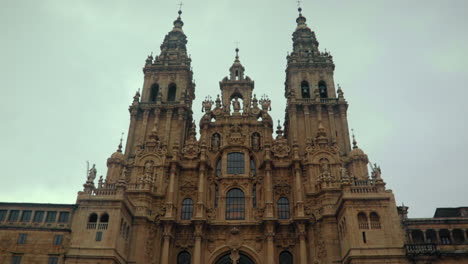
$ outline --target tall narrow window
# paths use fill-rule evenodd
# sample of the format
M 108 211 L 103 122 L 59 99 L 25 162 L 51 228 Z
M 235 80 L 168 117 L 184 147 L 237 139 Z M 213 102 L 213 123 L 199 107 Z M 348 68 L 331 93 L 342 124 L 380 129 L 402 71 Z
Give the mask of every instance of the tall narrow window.
M 21 264 L 22 256 L 20 255 L 13 255 L 11 260 L 11 264 Z
M 24 222 L 29 222 L 31 219 L 32 211 L 30 210 L 26 210 L 22 212 L 21 220 L 19 221 Z
M 102 233 L 103 232 L 99 231 L 97 233 L 96 231 L 96 236 L 95 241 L 102 241 Z
M 95 213 L 91 213 L 93 214 L 90 214 L 88 218 L 87 229 L 95 229 L 97 226 L 98 215 Z
M 240 152 L 232 152 L 234 153 L 229 153 L 227 156 L 227 173 L 230 174 L 244 174 L 245 172 L 245 165 L 244 154 Z
M 156 83 L 151 86 L 150 95 L 150 101 L 152 102 L 156 102 L 159 92 L 159 85 Z
M 190 253 L 186 251 L 183 251 L 179 253 L 177 259 L 177 264 L 190 264 L 191 262 L 191 257 Z
M 181 218 L 183 220 L 189 220 L 192 218 L 193 212 L 193 200 L 189 198 L 185 198 L 182 203 Z
M 427 243 L 437 243 L 437 237 L 436 232 L 432 229 L 428 229 L 426 232 L 426 239 Z
M 216 208 L 218 208 L 219 190 L 218 184 L 215 184 L 215 195 L 214 199 L 215 197 L 214 206 Z
M 177 89 L 175 84 L 170 84 L 168 90 L 167 101 L 171 102 L 175 101 L 176 97 L 176 91 Z
M 54 246 L 58 246 L 62 245 L 63 241 L 63 235 L 55 235 L 53 239 L 53 244 Z
M 101 230 L 107 230 L 108 226 L 109 219 L 109 215 L 106 213 L 105 213 L 101 215 L 99 220 L 98 229 Z
M 226 201 L 226 219 L 229 220 L 241 220 L 245 219 L 245 197 L 243 191 L 237 188 L 228 191 Z
M 371 229 L 379 229 L 381 228 L 380 219 L 379 215 L 375 212 L 372 212 L 370 215 L 370 221 Z
M 256 165 L 254 159 L 251 159 L 250 162 L 250 169 L 252 176 L 256 176 Z
M 18 210 L 11 210 L 10 213 L 8 220 L 10 222 L 14 222 L 18 221 L 20 211 Z
M 443 245 L 447 245 L 452 244 L 452 242 L 450 236 L 450 231 L 446 229 L 443 229 L 439 231 L 439 235 L 441 242 Z
M 307 81 L 302 81 L 301 84 L 301 92 L 302 98 L 310 98 L 310 90 L 309 85 Z
M 361 212 L 358 215 L 358 224 L 360 229 L 369 229 L 368 220 L 368 219 L 365 213 Z
M 34 218 L 33 217 L 33 222 L 38 223 L 44 222 L 43 221 L 44 217 L 44 213 L 46 212 L 43 211 L 35 211 Z
M 285 251 L 281 252 L 281 253 L 279 257 L 279 263 L 282 264 L 292 264 L 293 262 L 293 258 L 292 254 L 288 251 Z
M 320 98 L 328 98 L 328 95 L 326 83 L 324 81 L 320 81 L 318 85 L 319 89 Z
M 255 183 L 253 186 L 252 196 L 253 198 L 252 197 L 253 201 L 253 207 L 256 208 L 257 206 L 257 186 Z
M 27 234 L 25 233 L 20 233 L 18 236 L 17 244 L 26 244 L 27 238 Z
M 285 197 L 281 197 L 278 201 L 278 218 L 281 219 L 289 219 L 290 217 L 290 211 L 289 200 Z
M 221 174 L 221 160 L 220 158 L 217 162 L 216 169 L 216 176 L 220 176 Z

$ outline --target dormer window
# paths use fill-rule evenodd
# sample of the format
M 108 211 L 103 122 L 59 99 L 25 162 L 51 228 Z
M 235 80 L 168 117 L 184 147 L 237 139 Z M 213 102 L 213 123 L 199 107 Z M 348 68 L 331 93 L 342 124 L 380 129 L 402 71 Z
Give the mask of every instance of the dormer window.
M 233 153 L 228 153 L 227 158 L 227 173 L 230 174 L 244 174 L 245 172 L 245 162 L 244 153 L 238 152 L 231 152 Z

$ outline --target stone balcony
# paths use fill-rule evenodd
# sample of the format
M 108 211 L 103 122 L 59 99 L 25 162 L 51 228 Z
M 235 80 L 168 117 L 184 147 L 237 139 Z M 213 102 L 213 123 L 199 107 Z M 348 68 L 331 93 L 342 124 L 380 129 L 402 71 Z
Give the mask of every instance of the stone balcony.
M 406 250 L 406 254 L 409 256 L 424 255 L 434 255 L 438 253 L 438 248 L 436 244 L 430 243 L 426 243 L 422 244 L 406 244 L 405 246 Z

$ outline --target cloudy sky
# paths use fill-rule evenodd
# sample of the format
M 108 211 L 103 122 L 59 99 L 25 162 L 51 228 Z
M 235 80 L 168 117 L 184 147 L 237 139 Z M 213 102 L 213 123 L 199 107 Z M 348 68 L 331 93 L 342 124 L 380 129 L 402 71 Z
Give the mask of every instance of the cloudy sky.
M 19 202 L 73 203 L 86 178 L 86 160 L 96 164 L 98 175 L 106 173 L 106 159 L 116 150 L 121 132 L 127 132 L 129 121 L 128 107 L 135 92 L 143 83 L 142 67 L 147 55 L 153 51 L 158 54 L 160 45 L 177 15 L 177 2 L 164 0 L 133 1 L 127 0 L 1 0 L 0 17 L 0 77 L 1 101 L 0 160 L 1 168 L 0 201 Z M 336 65 L 335 82 L 340 83 L 349 103 L 349 125 L 355 129 L 359 146 L 368 154 L 371 161 L 379 164 L 388 187 L 394 191 L 398 203 L 410 206 L 410 217 L 431 217 L 436 207 L 468 206 L 467 186 L 468 112 L 467 96 L 468 70 L 468 21 L 466 0 L 337 0 L 317 1 L 307 0 L 302 3 L 308 25 L 316 32 L 322 52 L 325 48 L 332 53 Z M 295 27 L 297 9 L 295 0 L 206 0 L 200 1 L 186 0 L 183 7 L 184 30 L 189 39 L 188 48 L 192 58 L 196 84 L 195 119 L 201 118 L 201 101 L 205 96 L 219 93 L 218 82 L 226 75 L 234 57 L 235 42 L 239 41 L 241 61 L 250 77 L 255 80 L 257 95 L 270 94 L 273 119 L 283 119 L 285 103 L 283 96 L 287 52 L 292 50 L 291 35 Z

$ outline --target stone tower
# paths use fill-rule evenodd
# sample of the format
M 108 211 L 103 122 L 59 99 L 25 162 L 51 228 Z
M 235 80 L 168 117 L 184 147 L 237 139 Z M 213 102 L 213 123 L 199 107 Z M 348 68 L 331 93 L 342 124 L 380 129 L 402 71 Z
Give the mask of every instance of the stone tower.
M 78 196 L 68 263 L 122 263 L 147 264 L 192 263 L 196 264 L 251 263 L 279 264 L 302 263 L 375 263 L 385 259 L 393 263 L 407 263 L 403 249 L 404 239 L 393 195 L 384 185 L 379 166 L 373 165 L 369 176 L 367 155 L 354 142 L 351 148 L 346 112 L 348 105 L 339 86 L 335 86 L 333 74 L 335 67 L 330 53 L 319 51 L 317 38 L 299 9 L 296 28 L 293 34 L 293 50 L 287 58 L 285 93 L 287 100 L 284 129 L 279 123 L 276 127 L 270 115 L 271 101 L 267 96 L 257 97 L 254 92 L 254 83 L 241 63 L 238 48 L 227 76 L 219 82 L 220 94 L 215 98 L 207 97 L 203 102 L 203 116 L 199 122 L 199 138 L 192 116 L 192 103 L 195 97 L 195 85 L 192 78 L 191 60 L 187 55 L 187 40 L 180 15 L 174 22 L 174 27 L 165 37 L 158 57 L 148 56 L 143 69 L 144 77 L 142 93 L 137 92 L 130 107 L 130 125 L 124 154 L 121 144 L 108 160 L 108 175 L 94 184 L 95 169 L 90 169 L 88 179 Z

